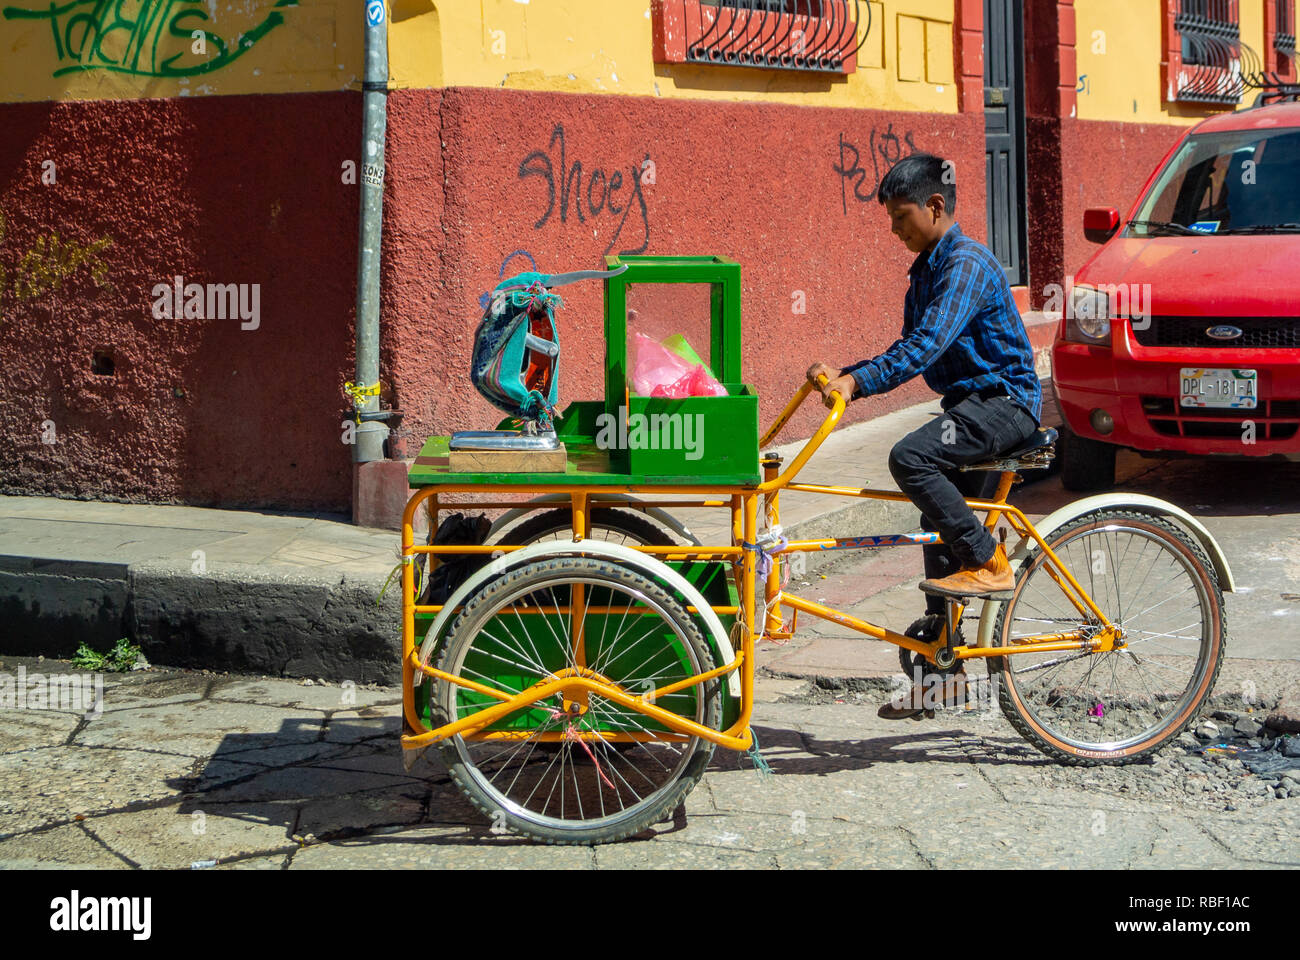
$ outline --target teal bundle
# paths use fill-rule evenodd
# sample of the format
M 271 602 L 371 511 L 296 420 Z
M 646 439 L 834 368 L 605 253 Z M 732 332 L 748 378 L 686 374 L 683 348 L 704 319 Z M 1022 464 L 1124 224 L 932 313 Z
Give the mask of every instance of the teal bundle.
M 554 275 L 532 272 L 522 273 L 500 282 L 488 296 L 485 310 L 476 333 L 470 371 L 471 381 L 482 396 L 509 415 L 538 422 L 544 431 L 552 428 L 558 401 L 558 362 L 560 349 L 554 311 L 564 303 L 551 289 L 579 280 L 610 277 L 627 270 L 625 266 L 615 271 L 583 271 Z

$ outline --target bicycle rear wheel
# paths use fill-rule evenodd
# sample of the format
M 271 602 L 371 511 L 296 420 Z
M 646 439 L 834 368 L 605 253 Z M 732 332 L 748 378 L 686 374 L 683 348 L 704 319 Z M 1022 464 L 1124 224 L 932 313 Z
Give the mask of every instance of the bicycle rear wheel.
M 1059 652 L 1025 653 L 990 660 L 990 672 L 997 683 L 1002 711 L 1019 733 L 1052 758 L 1075 764 L 1128 763 L 1155 751 L 1188 727 L 1209 695 L 1223 660 L 1227 623 L 1217 574 L 1199 544 L 1174 524 L 1155 515 L 1127 510 L 1099 510 L 1082 516 L 1044 539 L 1123 637 L 1115 650 L 1104 652 Z M 1078 610 L 1054 579 L 1044 551 L 1037 550 L 1021 564 L 1012 598 L 1003 604 L 995 620 L 994 646 L 1015 646 L 1032 636 L 1080 632 L 1089 637 L 1101 631 L 1101 622 L 1086 608 Z
M 713 753 L 713 742 L 674 732 L 655 719 L 593 692 L 568 698 L 560 693 L 510 713 L 480 732 L 447 738 L 439 747 L 452 776 L 471 801 L 503 827 L 549 843 L 582 844 L 609 842 L 640 832 L 671 813 L 700 778 Z M 536 561 L 498 578 L 467 602 L 448 634 L 438 668 L 512 695 L 576 666 L 579 644 L 584 664 L 635 697 L 713 668 L 714 662 L 696 624 L 682 605 L 645 573 L 601 559 L 571 556 Z M 654 705 L 710 728 L 718 729 L 720 678 L 656 698 Z M 438 680 L 432 702 L 434 727 L 468 716 L 496 702 L 490 695 Z M 558 612 L 569 605 L 575 613 Z

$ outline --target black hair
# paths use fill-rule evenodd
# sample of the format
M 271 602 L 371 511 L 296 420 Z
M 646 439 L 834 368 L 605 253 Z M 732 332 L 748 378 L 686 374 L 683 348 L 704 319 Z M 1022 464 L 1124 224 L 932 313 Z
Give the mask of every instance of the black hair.
M 944 198 L 946 214 L 951 217 L 955 214 L 956 198 L 954 164 L 930 153 L 916 153 L 901 159 L 890 169 L 880 183 L 877 200 L 884 205 L 889 199 L 902 199 L 923 207 L 932 195 L 939 194 Z

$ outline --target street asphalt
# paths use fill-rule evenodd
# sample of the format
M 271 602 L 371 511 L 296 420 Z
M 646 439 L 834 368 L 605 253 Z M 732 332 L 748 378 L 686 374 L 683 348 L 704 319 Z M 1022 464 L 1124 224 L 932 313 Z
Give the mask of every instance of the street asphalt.
M 831 623 L 803 620 L 795 640 L 759 645 L 754 728 L 773 775 L 763 776 L 741 755 L 719 750 L 707 774 L 671 820 L 632 840 L 594 848 L 546 847 L 500 834 L 454 789 L 435 750 L 404 771 L 398 746 L 397 603 L 392 590 L 377 607 L 374 599 L 394 560 L 395 534 L 352 527 L 337 518 L 0 497 L 0 674 L 65 673 L 78 637 L 103 650 L 124 634 L 141 643 L 155 668 L 107 678 L 101 714 L 51 709 L 0 709 L 0 867 L 166 867 L 300 869 L 347 867 L 1053 867 L 1300 867 L 1300 791 L 1253 776 L 1230 758 L 1205 759 L 1189 734 L 1148 762 L 1120 768 L 1064 768 L 1031 749 L 995 709 L 941 711 L 933 721 L 893 723 L 876 718 L 876 708 L 898 684 L 897 651 Z M 1225 550 L 1240 590 L 1226 597 L 1230 638 L 1212 709 L 1227 729 L 1300 690 L 1300 464 L 1149 460 L 1123 453 L 1117 489 L 1168 498 L 1201 518 Z M 788 589 L 900 630 L 921 612 L 919 550 L 851 553 L 806 570 Z M 837 433 L 800 478 L 889 487 L 883 459 L 894 438 L 935 413 L 927 404 Z M 787 528 L 803 536 L 830 530 L 841 536 L 915 530 L 917 517 L 911 507 L 852 504 L 851 512 L 828 514 L 821 500 L 791 496 L 782 501 Z M 1017 490 L 1012 500 L 1036 518 L 1075 498 L 1052 477 Z M 687 519 L 703 540 L 722 537 L 726 527 L 704 517 Z
M 875 717 L 880 696 L 868 693 L 827 694 L 806 681 L 759 677 L 754 727 L 772 775 L 759 774 L 744 755 L 722 751 L 673 817 L 628 841 L 597 847 L 549 847 L 500 833 L 456 791 L 435 751 L 406 772 L 398 744 L 398 690 L 150 670 L 109 679 L 101 714 L 25 710 L 0 711 L 0 868 L 179 868 L 183 869 L 496 868 L 1191 868 L 1300 867 L 1300 795 L 1282 801 L 1254 791 L 1247 775 L 1225 793 L 1212 791 L 1208 776 L 1183 764 L 1202 764 L 1182 742 L 1169 746 L 1156 761 L 1122 768 L 1074 768 L 1057 765 L 1027 746 L 995 710 L 942 711 L 930 722 L 888 722 Z M 4 671 L 58 669 L 56 664 L 4 658 Z M 1296 684 L 1296 663 L 1283 681 Z

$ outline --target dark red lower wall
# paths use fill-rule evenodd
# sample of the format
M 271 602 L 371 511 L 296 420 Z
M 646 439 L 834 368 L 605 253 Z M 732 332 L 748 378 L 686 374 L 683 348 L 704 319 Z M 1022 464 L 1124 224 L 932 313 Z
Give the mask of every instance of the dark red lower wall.
M 4 217 L 0 249 L 0 489 L 8 493 L 307 509 L 347 510 L 352 486 L 348 450 L 340 441 L 341 382 L 352 377 L 358 193 L 341 178 L 344 161 L 357 158 L 361 107 L 354 92 L 332 94 L 0 105 L 0 210 Z M 496 284 L 507 255 L 524 250 L 544 272 L 597 267 L 607 252 L 724 255 L 743 264 L 744 376 L 758 387 L 765 423 L 781 410 L 814 360 L 844 365 L 876 354 L 897 337 L 911 256 L 891 234 L 874 189 L 892 161 L 919 149 L 956 161 L 959 219 L 970 234 L 985 239 L 982 117 L 470 89 L 396 91 L 389 98 L 382 307 L 383 377 L 406 416 L 407 454 L 431 433 L 494 425 L 499 416 L 471 389 L 466 370 L 482 294 Z M 603 365 L 601 285 L 567 287 L 561 312 L 562 401 L 600 397 Z M 260 329 L 242 331 L 239 319 L 154 319 L 152 288 L 179 275 L 187 282 L 260 284 Z M 862 420 L 929 396 L 919 380 L 889 396 L 856 403 L 848 420 Z M 821 416 L 813 405 L 785 436 L 807 435 Z M 54 161 L 55 183 L 41 183 L 45 160 Z M 646 161 L 653 161 L 654 183 L 641 183 Z M 522 253 L 506 269 L 528 269 Z M 41 442 L 48 421 L 56 443 Z M 807 312 L 792 311 L 799 291 Z
M 389 98 L 389 186 L 385 224 L 385 365 L 414 443 L 433 433 L 494 425 L 500 415 L 468 387 L 467 370 L 481 294 L 495 286 L 507 254 L 525 250 L 545 273 L 599 267 L 606 252 L 727 256 L 742 264 L 744 376 L 758 388 L 765 425 L 781 411 L 814 361 L 846 365 L 881 352 L 898 336 L 911 256 L 893 235 L 874 193 L 879 179 L 897 157 L 923 149 L 956 161 L 959 222 L 975 237 L 984 240 L 983 117 L 469 89 L 395 91 Z M 561 402 L 602 397 L 603 355 L 601 284 L 587 283 L 565 288 L 559 319 L 562 348 Z M 868 418 L 931 395 L 919 380 L 892 395 L 853 404 L 849 421 Z M 819 418 L 812 404 L 785 436 L 808 435 Z M 506 266 L 506 276 L 531 267 L 521 255 Z M 646 159 L 654 163 L 654 184 L 639 183 Z M 806 298 L 806 314 L 793 314 L 796 290 Z
M 212 504 L 347 509 L 351 486 L 347 449 L 340 441 L 341 382 L 352 374 L 358 187 L 343 183 L 343 161 L 356 157 L 361 110 L 355 93 L 324 94 L 0 105 L 0 215 L 0 490 L 13 493 Z M 240 319 L 154 319 L 153 288 L 179 275 L 188 283 L 260 284 L 260 327 L 243 331 Z

